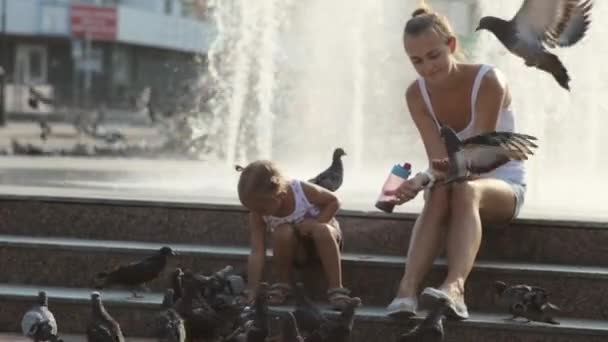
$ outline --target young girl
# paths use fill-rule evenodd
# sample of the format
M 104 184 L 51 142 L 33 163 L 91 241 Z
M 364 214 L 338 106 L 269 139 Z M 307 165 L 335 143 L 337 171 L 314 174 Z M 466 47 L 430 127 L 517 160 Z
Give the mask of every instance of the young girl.
M 291 273 L 294 266 L 302 266 L 308 261 L 320 261 L 326 274 L 329 287 L 327 293 L 330 304 L 337 309 L 341 309 L 350 302 L 349 291 L 342 286 L 340 252 L 342 244 L 342 234 L 338 223 L 334 216 L 339 209 L 340 203 L 333 193 L 313 184 L 303 181 L 286 179 L 271 161 L 261 160 L 253 162 L 243 169 L 238 184 L 238 193 L 241 203 L 251 211 L 249 217 L 251 249 L 248 264 L 249 303 L 253 301 L 261 278 L 265 261 L 265 235 L 267 228 L 273 236 L 273 261 L 279 283 L 272 285 L 269 291 L 269 301 L 271 305 L 281 305 L 291 293 Z
M 526 185 L 524 164 L 519 161 L 512 161 L 487 174 L 482 174 L 479 178 L 446 186 L 439 184 L 430 189 L 425 197 L 424 207 L 414 226 L 409 247 L 405 272 L 396 297 L 388 307 L 389 314 L 410 316 L 416 314 L 421 282 L 444 246 L 446 250 L 448 269 L 446 278 L 438 288 L 429 287 L 423 290 L 420 297 L 422 306 L 433 305 L 441 300 L 447 300 L 450 309 L 449 316 L 463 320 L 469 316 L 465 300 L 465 283 L 472 269 L 481 241 L 482 223 L 506 223 L 516 217 L 524 201 Z M 420 8 L 414 12 L 405 27 L 403 40 L 406 53 L 420 77 L 409 86 L 405 96 L 411 116 L 418 130 L 426 150 L 430 165 L 440 174 L 443 170 L 438 170 L 439 161 L 444 161 L 447 154 L 439 133 L 441 123 L 454 128 L 461 139 L 489 131 L 515 131 L 515 114 L 511 107 L 511 96 L 505 76 L 491 65 L 462 63 L 455 58 L 457 51 L 457 39 L 448 22 L 445 18 L 427 8 Z M 413 181 L 407 181 L 395 193 L 399 204 L 413 199 L 422 188 Z

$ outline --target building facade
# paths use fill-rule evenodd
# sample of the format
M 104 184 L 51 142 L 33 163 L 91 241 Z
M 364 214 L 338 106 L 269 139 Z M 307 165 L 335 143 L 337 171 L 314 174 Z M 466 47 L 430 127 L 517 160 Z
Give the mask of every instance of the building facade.
M 102 104 L 114 108 L 129 107 L 143 89 L 150 88 L 153 98 L 159 107 L 173 108 L 172 100 L 176 99 L 178 94 L 192 87 L 206 67 L 206 55 L 215 33 L 204 0 L 0 0 L 2 18 L 0 36 L 0 63 L 5 71 L 6 79 L 5 93 L 6 109 L 9 113 L 45 112 L 49 113 L 69 107 L 92 107 Z M 43 93 L 54 99 L 54 104 L 34 110 L 27 105 L 29 86 L 34 86 Z

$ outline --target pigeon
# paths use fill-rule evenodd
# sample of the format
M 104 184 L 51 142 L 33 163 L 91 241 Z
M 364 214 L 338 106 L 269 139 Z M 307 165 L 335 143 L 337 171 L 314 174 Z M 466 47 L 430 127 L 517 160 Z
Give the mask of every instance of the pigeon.
M 183 295 L 174 305 L 175 309 L 181 317 L 185 320 L 186 334 L 189 339 L 196 339 L 201 338 L 207 340 L 213 340 L 219 338 L 221 331 L 226 324 L 223 320 L 202 297 L 200 293 L 201 284 L 198 278 L 188 270 L 182 277 L 183 291 Z
M 299 331 L 296 319 L 293 313 L 289 312 L 286 312 L 281 315 L 281 342 L 305 342 Z
M 446 298 L 441 298 L 437 306 L 431 311 L 428 314 L 422 322 L 406 333 L 402 334 L 398 339 L 399 342 L 439 342 L 444 341 L 445 333 L 443 325 L 443 321 L 446 317 L 446 313 L 449 308 Z
M 446 183 L 461 181 L 468 179 L 471 174 L 480 174 L 489 172 L 503 165 L 512 160 L 527 160 L 529 155 L 533 155 L 531 148 L 536 148 L 537 146 L 533 141 L 538 139 L 533 136 L 511 132 L 490 132 L 481 134 L 462 140 L 458 137 L 453 129 L 447 125 L 442 125 L 441 130 L 441 136 L 445 144 L 448 155 L 449 166 Z
M 521 317 L 528 318 L 528 320 L 552 321 L 552 314 L 561 310 L 558 307 L 548 301 L 548 291 L 542 287 L 532 286 L 524 284 L 520 284 L 508 286 L 503 281 L 496 281 L 494 285 L 497 294 L 507 306 L 510 314 L 513 316 L 508 319 L 512 320 Z M 546 310 L 546 314 L 542 313 Z
M 318 329 L 315 330 L 311 335 L 306 338 L 306 342 L 346 342 L 350 340 L 352 330 L 354 322 L 355 311 L 361 304 L 360 298 L 354 296 L 344 308 L 339 316 L 335 318 L 325 320 Z
M 330 191 L 335 192 L 342 185 L 344 172 L 343 167 L 342 156 L 347 155 L 342 148 L 336 148 L 333 153 L 332 162 L 330 166 L 325 170 L 313 178 L 307 181 L 315 184 L 320 186 Z
M 96 288 L 99 290 L 111 285 L 116 284 L 130 287 L 134 297 L 143 297 L 137 295 L 135 289 L 142 286 L 146 283 L 158 277 L 165 267 L 167 262 L 167 257 L 176 255 L 170 247 L 164 246 L 157 251 L 154 255 L 140 261 L 120 266 L 112 271 L 108 272 L 102 272 L 98 273 L 96 278 L 104 283 L 97 284 Z
M 39 126 L 41 130 L 40 136 L 41 140 L 46 141 L 51 133 L 51 128 L 47 121 L 42 119 L 40 120 L 39 121 Z
M 527 319 L 529 321 L 533 321 L 557 325 L 561 324 L 555 318 L 554 316 L 562 311 L 558 306 L 548 301 L 545 293 L 534 292 L 529 294 L 524 302 L 524 310 L 518 315 Z
M 102 302 L 100 293 L 96 291 L 91 293 L 92 313 L 91 320 L 89 323 L 86 330 L 87 340 L 90 342 L 124 342 L 125 340 L 119 324 L 112 318 L 106 310 Z
M 264 282 L 259 284 L 254 305 L 254 315 L 253 322 L 247 332 L 247 342 L 264 342 L 270 333 L 270 323 L 268 305 L 268 284 Z
M 37 304 L 28 310 L 24 315 L 21 322 L 21 326 L 24 336 L 29 337 L 35 341 L 47 341 L 56 342 L 63 341 L 57 336 L 58 332 L 58 327 L 53 314 L 48 307 L 48 298 L 45 291 L 39 291 L 37 299 Z
M 585 35 L 590 25 L 590 12 L 593 5 L 592 0 L 525 0 L 513 18 L 509 21 L 491 16 L 484 16 L 480 20 L 476 31 L 485 30 L 492 32 L 503 45 L 512 53 L 524 59 L 526 66 L 534 67 L 549 73 L 553 76 L 560 86 L 569 91 L 569 85 L 570 77 L 566 68 L 555 54 L 550 53 L 546 48 L 563 47 L 569 47 L 580 41 Z
M 173 302 L 175 302 L 182 297 L 183 291 L 182 281 L 182 277 L 184 273 L 181 268 L 177 268 L 172 272 L 171 277 L 171 287 L 173 290 Z
M 162 304 L 162 312 L 158 315 L 156 323 L 156 335 L 158 339 L 158 342 L 186 342 L 186 333 L 184 321 L 174 308 L 174 303 L 173 299 L 174 293 L 173 289 L 169 288 L 165 292 L 164 298 Z
M 299 329 L 307 334 L 309 334 L 318 329 L 322 323 L 326 322 L 327 320 L 322 313 L 305 294 L 303 283 L 297 283 L 294 289 L 295 305 L 296 305 L 294 313 Z
M 53 105 L 54 101 L 52 98 L 46 96 L 32 86 L 30 86 L 29 89 L 28 105 L 33 109 L 37 109 L 39 108 L 39 104 L 42 103 L 46 105 Z

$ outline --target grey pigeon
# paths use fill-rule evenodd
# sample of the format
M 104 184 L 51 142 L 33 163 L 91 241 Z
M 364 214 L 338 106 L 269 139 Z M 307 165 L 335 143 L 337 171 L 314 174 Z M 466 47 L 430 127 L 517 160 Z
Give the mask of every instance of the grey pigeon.
M 471 174 L 480 174 L 489 172 L 503 165 L 512 160 L 527 160 L 528 155 L 533 155 L 531 148 L 536 148 L 537 146 L 533 141 L 537 139 L 533 136 L 511 132 L 491 132 L 478 135 L 462 140 L 458 137 L 453 129 L 448 126 L 443 125 L 441 128 L 441 136 L 446 147 L 449 163 L 449 168 L 446 183 L 467 180 Z
M 39 108 L 39 104 L 42 103 L 46 105 L 53 105 L 54 103 L 54 99 L 46 96 L 38 90 L 32 86 L 30 86 L 29 89 L 28 105 L 33 109 L 37 109 Z
M 432 310 L 428 314 L 422 322 L 406 333 L 402 334 L 398 339 L 399 342 L 442 342 L 445 338 L 445 333 L 443 325 L 443 321 L 446 317 L 446 313 L 449 309 L 449 306 L 445 298 L 441 298 L 437 306 Z
M 101 272 L 97 274 L 97 281 L 101 280 L 96 286 L 97 290 L 115 284 L 130 287 L 134 297 L 139 297 L 134 289 L 141 287 L 146 283 L 158 277 L 165 267 L 169 256 L 176 255 L 170 247 L 164 246 L 153 255 L 140 261 L 121 266 L 109 272 Z
M 306 296 L 304 287 L 302 283 L 297 283 L 294 289 L 294 294 L 296 307 L 294 313 L 299 329 L 307 335 L 318 329 L 322 323 L 326 322 L 327 320 L 317 306 L 315 306 L 308 296 Z
M 293 313 L 289 312 L 281 313 L 281 342 L 304 342 L 303 338 L 300 334 L 296 319 Z
M 515 319 L 519 317 L 527 318 L 529 320 L 533 320 L 556 324 L 553 319 L 553 315 L 561 310 L 558 307 L 548 301 L 548 291 L 542 287 L 519 284 L 509 286 L 505 283 L 501 281 L 495 281 L 494 286 L 497 294 L 501 299 L 502 303 L 507 307 L 509 312 L 513 316 L 508 319 Z
M 546 47 L 552 48 L 557 47 L 570 47 L 582 39 L 588 30 L 590 23 L 590 12 L 593 5 L 591 0 L 525 0 L 513 18 L 509 21 L 491 16 L 481 17 L 476 31 L 485 29 L 493 33 L 504 46 L 512 53 L 524 59 L 527 66 L 531 66 L 550 73 L 563 88 L 570 90 L 569 85 L 570 78 L 567 70 L 558 57 L 548 51 Z
M 346 155 L 345 151 L 341 148 L 336 148 L 333 153 L 331 165 L 325 170 L 313 178 L 308 181 L 313 183 L 333 192 L 337 191 L 343 182 L 344 172 L 343 163 L 341 158 Z
M 91 294 L 92 313 L 91 320 L 86 328 L 87 342 L 125 342 L 124 337 L 119 324 L 112 318 L 106 310 L 102 302 L 100 293 L 96 291 Z
M 264 342 L 271 333 L 270 321 L 268 305 L 268 284 L 263 282 L 259 284 L 254 305 L 254 314 L 253 321 L 247 332 L 247 342 Z
M 207 340 L 213 340 L 219 338 L 222 331 L 226 324 L 222 319 L 202 296 L 200 290 L 202 285 L 199 279 L 188 270 L 182 277 L 183 291 L 182 297 L 174 304 L 175 309 L 185 321 L 186 333 L 189 339 L 197 339 L 201 338 Z
M 183 292 L 182 279 L 184 273 L 181 268 L 176 268 L 171 274 L 171 287 L 173 290 L 173 302 L 175 302 L 182 297 Z
M 561 324 L 554 317 L 562 311 L 558 306 L 548 301 L 545 294 L 536 292 L 529 294 L 524 302 L 524 310 L 520 314 L 520 316 L 525 318 L 529 321 L 533 321 L 557 325 Z
M 39 291 L 37 299 L 37 303 L 25 313 L 22 319 L 21 324 L 22 331 L 25 336 L 29 337 L 35 341 L 49 341 L 56 342 L 61 341 L 58 337 L 58 327 L 54 316 L 48 307 L 48 298 L 45 291 Z
M 174 289 L 167 289 L 163 300 L 161 313 L 157 316 L 156 327 L 156 335 L 159 342 L 182 342 L 186 341 L 186 333 L 184 321 L 174 308 L 174 303 L 173 299 L 174 293 Z
M 361 305 L 361 300 L 357 297 L 353 297 L 344 308 L 338 317 L 325 320 L 318 329 L 314 331 L 311 335 L 306 338 L 306 342 L 345 342 L 350 341 L 354 320 L 356 308 Z

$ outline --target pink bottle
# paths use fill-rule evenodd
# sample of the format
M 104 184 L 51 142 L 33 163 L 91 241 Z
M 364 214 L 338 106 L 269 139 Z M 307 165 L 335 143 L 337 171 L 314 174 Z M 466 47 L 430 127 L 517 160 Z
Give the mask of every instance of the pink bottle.
M 393 195 L 385 195 L 386 191 L 396 190 L 400 186 L 408 179 L 411 173 L 411 164 L 407 163 L 404 163 L 403 166 L 397 164 L 393 166 L 391 172 L 383 185 L 381 193 L 375 205 L 375 207 L 383 211 L 388 213 L 392 213 L 394 209 L 395 205 L 389 201 L 398 199 Z

